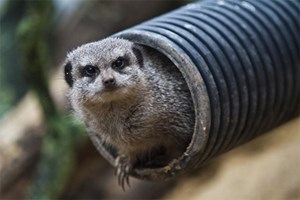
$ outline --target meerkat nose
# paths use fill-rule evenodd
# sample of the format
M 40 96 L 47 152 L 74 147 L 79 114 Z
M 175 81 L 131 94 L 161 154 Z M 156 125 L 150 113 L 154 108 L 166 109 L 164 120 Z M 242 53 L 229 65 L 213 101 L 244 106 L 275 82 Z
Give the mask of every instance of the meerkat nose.
M 116 83 L 115 79 L 111 77 L 110 78 L 104 79 L 103 80 L 103 85 L 107 87 L 114 86 Z

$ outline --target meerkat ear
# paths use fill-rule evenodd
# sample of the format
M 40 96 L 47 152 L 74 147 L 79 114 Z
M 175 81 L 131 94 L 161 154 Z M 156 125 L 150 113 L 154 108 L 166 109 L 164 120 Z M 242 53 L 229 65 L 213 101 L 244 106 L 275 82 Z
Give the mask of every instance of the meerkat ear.
M 134 46 L 133 44 L 132 50 L 136 57 L 139 65 L 140 65 L 141 69 L 144 65 L 143 60 L 142 49 L 141 51 L 141 46 L 135 44 Z
M 70 87 L 74 86 L 73 85 L 73 81 L 74 83 L 73 79 L 71 71 L 72 73 L 72 65 L 69 61 L 66 65 L 65 63 L 64 70 L 64 74 L 65 80 Z

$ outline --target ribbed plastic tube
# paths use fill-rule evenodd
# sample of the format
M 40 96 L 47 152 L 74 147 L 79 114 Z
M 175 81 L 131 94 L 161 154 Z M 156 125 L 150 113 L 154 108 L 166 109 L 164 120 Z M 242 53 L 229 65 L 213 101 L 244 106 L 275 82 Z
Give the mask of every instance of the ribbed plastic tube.
M 132 175 L 143 179 L 158 180 L 167 180 L 175 176 L 183 174 L 193 168 L 199 167 L 212 158 L 235 147 L 244 143 L 298 115 L 300 110 L 300 96 L 299 27 L 300 0 L 278 0 L 274 1 L 266 0 L 208 0 L 191 4 L 128 29 L 114 35 L 144 45 L 154 48 L 166 55 L 176 65 L 183 75 L 190 89 L 194 103 L 195 115 L 195 124 L 193 138 L 186 152 L 180 157 L 165 167 L 152 169 L 136 169 Z M 98 149 L 112 164 L 116 155 L 103 145 L 98 138 L 91 138 Z

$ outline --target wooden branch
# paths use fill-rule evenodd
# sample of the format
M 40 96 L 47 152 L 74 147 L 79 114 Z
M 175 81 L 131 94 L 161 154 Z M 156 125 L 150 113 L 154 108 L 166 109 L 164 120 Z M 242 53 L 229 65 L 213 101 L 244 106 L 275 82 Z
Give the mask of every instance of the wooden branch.
M 42 113 L 41 108 L 36 97 L 32 93 L 28 93 L 15 109 L 4 118 L 0 123 L 0 178 L 1 188 L 3 189 L 6 187 L 22 174 L 31 164 L 33 160 L 37 157 L 41 144 L 43 134 L 42 127 Z

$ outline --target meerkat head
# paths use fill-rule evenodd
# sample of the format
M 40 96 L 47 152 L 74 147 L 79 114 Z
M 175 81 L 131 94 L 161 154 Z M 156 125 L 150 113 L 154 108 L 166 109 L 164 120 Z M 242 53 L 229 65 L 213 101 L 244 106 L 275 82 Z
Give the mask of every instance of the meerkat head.
M 108 38 L 103 40 L 82 45 L 68 54 L 65 64 L 65 79 L 70 88 L 70 98 L 78 102 L 96 104 L 94 103 L 109 102 L 127 97 L 134 94 L 135 89 L 140 87 L 143 82 L 143 58 L 140 47 L 129 41 L 116 38 Z

